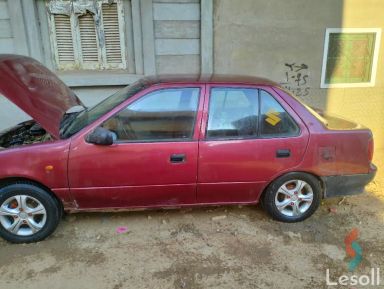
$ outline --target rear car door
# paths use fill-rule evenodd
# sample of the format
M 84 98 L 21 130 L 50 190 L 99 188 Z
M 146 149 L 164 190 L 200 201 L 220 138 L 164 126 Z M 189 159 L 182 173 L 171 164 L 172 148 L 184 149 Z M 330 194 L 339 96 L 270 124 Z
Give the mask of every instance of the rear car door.
M 262 189 L 274 178 L 286 171 L 292 170 L 299 165 L 303 158 L 309 137 L 307 128 L 293 110 L 268 86 L 257 87 L 253 86 L 231 85 L 208 85 L 209 96 L 206 100 L 199 149 L 199 162 L 197 196 L 197 203 L 217 203 L 256 202 Z
M 69 159 L 69 180 L 72 194 L 80 208 L 131 207 L 164 206 L 195 203 L 196 197 L 197 164 L 198 152 L 198 132 L 200 115 L 199 102 L 204 86 L 172 87 L 166 86 L 155 89 L 129 104 L 99 125 L 110 130 L 116 134 L 116 139 L 112 146 L 103 146 L 86 143 L 84 137 L 79 138 L 72 143 Z

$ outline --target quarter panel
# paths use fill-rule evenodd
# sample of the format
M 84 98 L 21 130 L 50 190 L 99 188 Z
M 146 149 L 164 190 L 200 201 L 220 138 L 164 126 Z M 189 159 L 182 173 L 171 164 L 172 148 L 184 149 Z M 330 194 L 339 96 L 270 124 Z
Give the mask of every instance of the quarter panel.
M 304 121 L 310 132 L 310 139 L 304 159 L 300 166 L 300 170 L 312 173 L 318 176 L 347 175 L 350 174 L 363 174 L 368 172 L 370 167 L 368 156 L 368 140 L 373 136 L 369 129 L 361 127 L 355 129 L 337 130 L 327 128 L 298 101 L 280 89 L 274 88 L 284 101 L 290 105 Z

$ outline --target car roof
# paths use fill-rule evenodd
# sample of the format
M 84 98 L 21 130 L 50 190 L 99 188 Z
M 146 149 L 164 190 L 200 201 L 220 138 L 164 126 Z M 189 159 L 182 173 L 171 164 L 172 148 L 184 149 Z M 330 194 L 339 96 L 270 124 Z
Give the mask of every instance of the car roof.
M 149 86 L 157 84 L 172 83 L 183 83 L 216 84 L 237 84 L 260 85 L 271 86 L 276 87 L 280 87 L 280 84 L 270 80 L 263 78 L 253 76 L 241 75 L 214 74 L 209 76 L 189 74 L 180 74 L 176 75 L 164 75 L 148 76 L 141 79 L 140 82 L 142 82 Z

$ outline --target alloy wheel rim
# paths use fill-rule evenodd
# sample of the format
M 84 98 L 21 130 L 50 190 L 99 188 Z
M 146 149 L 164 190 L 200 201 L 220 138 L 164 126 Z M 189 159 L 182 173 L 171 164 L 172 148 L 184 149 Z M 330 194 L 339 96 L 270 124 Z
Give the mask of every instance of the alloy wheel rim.
M 284 215 L 290 217 L 299 217 L 305 213 L 310 208 L 313 201 L 314 195 L 312 187 L 306 182 L 302 180 L 296 179 L 285 182 L 278 190 L 275 196 L 275 205 L 279 212 Z
M 34 234 L 41 230 L 44 226 L 46 222 L 47 218 L 47 213 L 45 208 L 40 201 L 30 196 L 26 195 L 17 195 L 9 198 L 2 203 L 0 207 L 0 224 L 8 231 L 13 234 L 20 236 L 29 236 Z

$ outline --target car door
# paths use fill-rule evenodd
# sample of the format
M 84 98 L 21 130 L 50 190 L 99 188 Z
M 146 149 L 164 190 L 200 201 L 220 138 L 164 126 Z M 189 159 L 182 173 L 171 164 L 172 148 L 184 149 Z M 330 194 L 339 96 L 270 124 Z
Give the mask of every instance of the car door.
M 72 142 L 69 158 L 69 180 L 72 196 L 80 208 L 106 208 L 160 206 L 169 206 L 181 204 L 193 204 L 196 200 L 196 187 L 197 171 L 199 120 L 203 103 L 199 106 L 200 97 L 204 87 L 198 85 L 185 87 L 181 86 L 171 87 L 163 85 L 135 100 L 106 120 L 98 125 L 115 133 L 115 140 L 112 146 L 102 146 L 87 143 L 83 135 Z
M 265 185 L 280 174 L 297 166 L 303 158 L 308 140 L 308 130 L 301 120 L 287 104 L 269 87 L 265 86 L 261 87 L 234 85 L 211 85 L 207 87 L 209 94 L 205 102 L 205 108 L 199 148 L 199 159 L 197 197 L 197 203 L 213 203 L 220 202 L 224 203 L 251 202 L 257 201 L 260 194 Z

